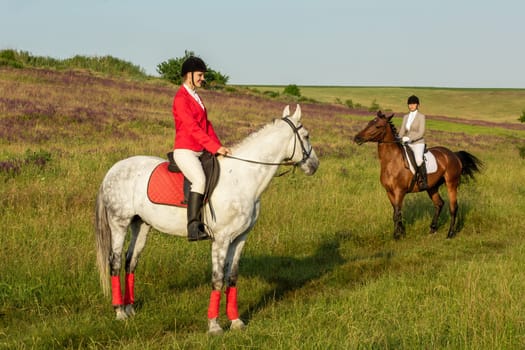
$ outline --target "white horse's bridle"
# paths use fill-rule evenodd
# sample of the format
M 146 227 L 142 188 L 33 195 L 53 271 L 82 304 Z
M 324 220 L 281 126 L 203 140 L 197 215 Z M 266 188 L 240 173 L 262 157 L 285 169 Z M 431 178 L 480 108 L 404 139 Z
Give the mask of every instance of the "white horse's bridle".
M 285 159 L 285 161 L 276 163 L 258 161 L 241 158 L 229 155 L 225 155 L 224 157 L 238 160 L 251 163 L 266 165 L 281 165 L 296 166 L 300 165 L 304 163 L 309 159 L 313 148 L 310 144 L 309 150 L 307 150 L 299 134 L 299 130 L 303 127 L 302 124 L 297 128 L 288 116 L 282 118 L 292 129 L 294 135 L 298 140 L 302 150 L 302 159 L 297 162 L 292 162 L 296 149 L 296 144 L 294 141 L 294 148 L 291 156 Z
M 304 127 L 301 123 L 297 128 L 289 118 L 289 116 L 285 116 L 287 117 L 282 118 L 292 129 L 295 135 L 298 140 L 301 147 L 303 157 L 300 161 L 292 164 L 296 166 L 302 164 L 307 161 L 310 156 L 312 152 L 313 147 L 310 145 L 310 149 L 306 151 L 306 148 L 299 134 L 299 130 Z M 294 141 L 294 148 L 291 157 L 287 158 L 290 162 L 293 157 L 295 153 L 296 148 L 296 144 Z

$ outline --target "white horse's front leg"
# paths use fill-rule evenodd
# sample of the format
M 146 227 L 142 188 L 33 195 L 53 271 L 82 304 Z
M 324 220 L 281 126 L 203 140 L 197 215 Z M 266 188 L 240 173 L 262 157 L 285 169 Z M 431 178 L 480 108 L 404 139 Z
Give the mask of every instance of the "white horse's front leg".
M 211 335 L 219 335 L 223 334 L 223 330 L 219 324 L 218 322 L 218 318 L 214 318 L 212 319 L 208 319 L 208 334 Z
M 245 323 L 239 318 L 237 299 L 237 290 L 236 286 L 238 278 L 238 266 L 248 233 L 253 227 L 259 215 L 260 209 L 260 202 L 257 200 L 253 208 L 249 226 L 242 235 L 238 236 L 230 245 L 228 249 L 228 253 L 226 263 L 227 268 L 226 275 L 227 286 L 225 294 L 226 294 L 226 311 L 228 319 L 231 321 L 230 330 L 241 330 L 246 327 Z
M 115 319 L 120 321 L 125 320 L 129 317 L 128 316 L 123 306 L 121 305 L 115 307 L 115 312 L 116 316 Z

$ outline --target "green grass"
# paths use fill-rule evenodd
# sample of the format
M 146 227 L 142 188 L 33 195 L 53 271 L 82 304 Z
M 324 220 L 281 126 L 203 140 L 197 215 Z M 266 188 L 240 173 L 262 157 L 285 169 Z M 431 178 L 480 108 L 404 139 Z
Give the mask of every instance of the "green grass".
M 331 87 L 299 86 L 301 95 L 321 102 L 332 103 L 344 103 L 348 100 L 366 107 L 371 107 L 374 101 L 384 110 L 393 111 L 397 113 L 407 113 L 406 103 L 408 96 L 415 94 L 420 98 L 421 104 L 420 110 L 425 114 L 452 117 L 452 118 L 471 119 L 495 122 L 501 122 L 519 124 L 518 120 L 525 108 L 525 89 L 472 89 L 448 88 L 399 87 Z M 282 93 L 284 87 L 276 86 L 252 86 L 260 91 L 272 91 Z
M 134 154 L 164 155 L 172 146 L 173 130 L 170 112 L 173 87 L 153 82 L 132 82 L 64 72 L 0 68 L 0 89 L 5 103 L 0 106 L 0 164 L 19 164 L 16 174 L 0 170 L 0 262 L 0 348 L 13 349 L 224 349 L 228 348 L 295 349 L 512 349 L 525 347 L 524 303 L 523 299 L 525 246 L 522 237 L 525 187 L 522 177 L 524 162 L 517 147 L 524 142 L 523 131 L 435 120 L 429 121 L 427 137 L 429 146 L 443 145 L 455 150 L 465 149 L 486 162 L 483 171 L 474 182 L 462 184 L 458 195 L 460 210 L 458 237 L 446 240 L 449 216 L 445 206 L 437 235 L 428 235 L 433 207 L 426 194 L 411 194 L 405 198 L 404 213 L 407 237 L 400 241 L 393 241 L 392 209 L 380 184 L 376 144 L 355 145 L 351 140 L 370 118 L 347 114 L 344 107 L 322 104 L 303 104 L 303 121 L 320 156 L 321 166 L 315 175 L 307 178 L 299 171 L 273 180 L 262 198 L 261 217 L 248 239 L 240 265 L 239 312 L 249 326 L 242 332 L 227 331 L 222 337 L 208 337 L 206 315 L 210 286 L 209 242 L 191 243 L 153 231 L 140 261 L 136 279 L 137 317 L 125 322 L 115 321 L 110 301 L 103 296 L 96 273 L 93 228 L 94 202 L 98 186 L 108 168 L 118 160 Z M 233 144 L 281 114 L 284 102 L 247 94 L 203 91 L 213 124 L 227 145 Z M 228 326 L 222 305 L 221 325 Z M 47 160 L 43 165 L 35 161 L 41 157 Z M 90 89 L 83 87 L 89 77 Z

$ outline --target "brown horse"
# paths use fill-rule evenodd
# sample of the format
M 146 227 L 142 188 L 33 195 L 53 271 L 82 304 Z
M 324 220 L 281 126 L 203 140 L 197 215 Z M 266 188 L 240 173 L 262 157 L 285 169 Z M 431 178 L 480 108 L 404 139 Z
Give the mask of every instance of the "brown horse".
M 380 181 L 386 190 L 393 209 L 394 233 L 394 238 L 398 239 L 405 235 L 405 228 L 402 221 L 402 205 L 404 197 L 408 193 L 421 191 L 417 182 L 413 182 L 413 174 L 407 166 L 404 156 L 404 147 L 398 137 L 396 128 L 391 121 L 393 114 L 387 117 L 380 110 L 374 119 L 370 121 L 366 127 L 355 136 L 354 141 L 359 144 L 366 142 L 377 142 L 381 169 Z M 458 207 L 457 200 L 457 189 L 461 178 L 474 178 L 474 173 L 479 172 L 483 162 L 466 151 L 453 152 L 445 147 L 433 147 L 429 149 L 435 157 L 437 164 L 437 171 L 429 174 L 427 179 L 428 185 L 426 190 L 434 205 L 435 211 L 430 227 L 430 233 L 435 233 L 438 227 L 438 219 L 444 203 L 438 191 L 440 186 L 445 183 L 448 191 L 449 207 L 451 220 L 447 238 L 455 237 L 455 225 Z

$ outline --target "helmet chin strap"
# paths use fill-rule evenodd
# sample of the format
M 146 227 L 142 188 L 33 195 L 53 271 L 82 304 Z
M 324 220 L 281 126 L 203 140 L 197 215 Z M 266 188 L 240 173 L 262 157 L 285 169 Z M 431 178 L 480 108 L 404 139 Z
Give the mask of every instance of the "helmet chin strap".
M 196 85 L 194 79 L 194 73 L 192 70 L 191 75 L 191 81 L 192 87 L 195 91 L 196 88 Z M 203 88 L 206 83 L 206 81 L 207 80 L 203 79 L 202 78 L 201 85 Z

